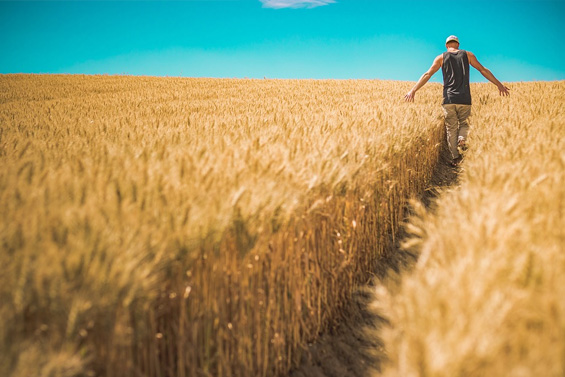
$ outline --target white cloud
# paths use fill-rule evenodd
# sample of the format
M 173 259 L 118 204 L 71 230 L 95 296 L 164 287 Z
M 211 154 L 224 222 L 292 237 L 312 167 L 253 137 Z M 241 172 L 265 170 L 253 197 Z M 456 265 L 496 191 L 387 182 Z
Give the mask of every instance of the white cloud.
M 276 9 L 287 8 L 312 8 L 320 6 L 329 5 L 327 4 L 335 3 L 335 0 L 260 0 L 263 4 L 263 8 L 272 8 Z

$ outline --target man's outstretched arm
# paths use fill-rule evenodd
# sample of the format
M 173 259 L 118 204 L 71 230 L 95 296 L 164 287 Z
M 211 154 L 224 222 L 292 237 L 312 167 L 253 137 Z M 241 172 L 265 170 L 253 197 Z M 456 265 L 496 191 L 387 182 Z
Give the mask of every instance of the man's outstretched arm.
M 432 65 L 428 71 L 424 73 L 416 84 L 405 96 L 405 101 L 412 102 L 414 101 L 415 94 L 417 90 L 418 90 L 428 82 L 428 81 L 441 67 L 443 59 L 443 55 L 438 55 L 435 59 Z
M 490 70 L 481 65 L 474 54 L 468 51 L 467 50 L 467 54 L 469 59 L 469 63 L 476 69 L 488 80 L 492 83 L 498 87 L 501 96 L 502 95 L 506 96 L 510 95 L 509 90 L 510 89 L 505 86 L 498 80 L 495 77 Z

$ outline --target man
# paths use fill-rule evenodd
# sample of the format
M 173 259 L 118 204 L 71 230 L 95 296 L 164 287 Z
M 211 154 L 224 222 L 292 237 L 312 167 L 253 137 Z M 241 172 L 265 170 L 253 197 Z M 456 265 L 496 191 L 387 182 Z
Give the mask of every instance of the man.
M 501 95 L 509 96 L 509 89 L 496 79 L 490 70 L 482 66 L 471 52 L 459 49 L 459 39 L 453 34 L 446 39 L 447 51 L 436 57 L 430 69 L 424 73 L 416 84 L 404 97 L 406 101 L 413 103 L 416 91 L 426 84 L 431 77 L 442 67 L 444 85 L 443 90 L 443 105 L 447 135 L 447 139 L 452 158 L 452 166 L 456 166 L 463 160 L 458 147 L 463 151 L 467 149 L 467 137 L 469 129 L 468 118 L 471 113 L 471 96 L 469 82 L 469 64 L 479 71 L 484 77 L 497 86 Z

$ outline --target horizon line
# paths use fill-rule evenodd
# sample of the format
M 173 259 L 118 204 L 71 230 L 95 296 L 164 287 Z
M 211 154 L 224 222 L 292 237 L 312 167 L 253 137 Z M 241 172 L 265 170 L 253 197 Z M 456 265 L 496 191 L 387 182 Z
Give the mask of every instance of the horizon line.
M 131 73 L 52 73 L 34 72 L 30 73 L 22 72 L 11 72 L 7 73 L 0 73 L 0 76 L 26 76 L 89 76 L 120 77 L 169 78 L 196 79 L 237 80 L 290 80 L 331 81 L 350 81 L 354 80 L 363 81 L 389 81 L 413 83 L 419 80 L 404 80 L 398 79 L 376 78 L 316 78 L 270 77 L 262 76 L 264 77 L 234 76 L 193 76 L 171 75 L 129 74 Z M 546 82 L 558 82 L 565 81 L 565 79 L 547 80 L 538 80 L 502 81 L 508 83 Z M 487 80 L 483 81 L 471 81 L 470 84 L 476 84 L 491 83 Z M 440 82 L 430 81 L 429 84 L 443 84 Z

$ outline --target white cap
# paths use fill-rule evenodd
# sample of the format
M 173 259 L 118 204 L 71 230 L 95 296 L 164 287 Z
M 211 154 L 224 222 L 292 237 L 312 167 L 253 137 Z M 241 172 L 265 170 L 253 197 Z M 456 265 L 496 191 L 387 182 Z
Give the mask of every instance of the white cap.
M 446 40 L 446 44 L 451 41 L 457 41 L 455 42 L 459 43 L 458 37 L 454 35 L 450 35 Z

